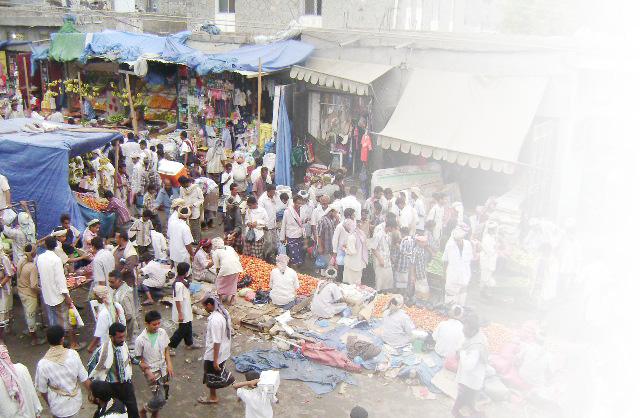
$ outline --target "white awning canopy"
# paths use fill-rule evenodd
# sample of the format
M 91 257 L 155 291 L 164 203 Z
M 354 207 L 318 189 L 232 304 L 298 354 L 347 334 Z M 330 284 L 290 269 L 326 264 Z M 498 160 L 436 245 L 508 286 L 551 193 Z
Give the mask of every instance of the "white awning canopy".
M 371 83 L 386 73 L 394 66 L 377 64 L 338 60 L 315 58 L 309 58 L 304 65 L 295 65 L 291 68 L 290 77 L 313 84 L 359 95 L 369 95 Z
M 513 173 L 523 143 L 542 99 L 548 80 L 544 77 L 518 76 L 493 76 L 415 69 L 412 73 L 398 105 L 386 126 L 378 135 L 378 144 L 384 148 L 449 162 L 480 169 L 509 173 Z

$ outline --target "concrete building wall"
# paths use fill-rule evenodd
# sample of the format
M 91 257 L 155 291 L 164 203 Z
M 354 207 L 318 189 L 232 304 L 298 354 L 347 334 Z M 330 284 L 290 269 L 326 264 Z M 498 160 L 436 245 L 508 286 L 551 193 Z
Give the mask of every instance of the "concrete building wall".
M 303 2 L 300 0 L 236 0 L 236 32 L 245 32 L 255 34 L 272 34 L 280 30 L 286 29 L 292 20 L 297 20 L 302 13 L 302 6 Z

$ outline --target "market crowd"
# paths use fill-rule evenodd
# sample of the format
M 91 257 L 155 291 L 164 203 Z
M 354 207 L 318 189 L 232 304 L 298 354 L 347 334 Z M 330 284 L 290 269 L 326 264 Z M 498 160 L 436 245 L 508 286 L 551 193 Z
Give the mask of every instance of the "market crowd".
M 270 277 L 270 302 L 287 310 L 300 303 L 298 271 L 313 271 L 323 279 L 308 301 L 311 312 L 319 318 L 330 318 L 348 308 L 338 283 L 370 286 L 378 291 L 403 295 L 390 301 L 383 329 L 385 342 L 397 348 L 409 344 L 414 325 L 402 307 L 430 298 L 434 258 L 443 260 L 441 293 L 457 322 L 439 333 L 462 353 L 458 379 L 462 388 L 453 413 L 459 417 L 461 408 L 470 405 L 483 380 L 482 364 L 486 361 L 486 343 L 474 316 L 459 322 L 473 272 L 478 274 L 482 292 L 491 292 L 500 245 L 498 224 L 491 219 L 497 203 L 492 199 L 471 213 L 442 193 L 424 197 L 418 187 L 399 192 L 377 186 L 365 197 L 362 187 L 347 184 L 343 169 L 304 178 L 304 186 L 296 189 L 274 185 L 274 155 L 257 156 L 225 126 L 219 139 L 207 139 L 207 153 L 200 153 L 187 132 L 182 131 L 171 146 L 129 134 L 125 140 L 116 140 L 102 149 L 70 161 L 70 184 L 75 190 L 105 201 L 105 211 L 115 213 L 116 223 L 113 233 L 105 233 L 103 219 L 91 219 L 81 232 L 66 214 L 60 218 L 60 226 L 38 241 L 29 207 L 23 201 L 16 219 L 0 225 L 3 234 L 12 240 L 12 254 L 2 254 L 0 289 L 0 318 L 3 339 L 10 333 L 15 322 L 12 291 L 17 291 L 31 345 L 41 345 L 38 315 L 47 323 L 46 340 L 50 347 L 35 369 L 34 380 L 25 366 L 12 363 L 5 345 L 0 345 L 0 416 L 31 417 L 42 414 L 38 393 L 54 417 L 74 417 L 82 404 L 82 387 L 97 406 L 96 417 L 155 417 L 169 398 L 170 382 L 175 373 L 171 358 L 183 341 L 186 350 L 203 350 L 203 382 L 208 390 L 197 401 L 205 405 L 218 403 L 217 390 L 234 385 L 247 408 L 247 416 L 270 416 L 274 395 L 260 391 L 260 375 L 249 375 L 246 382 L 235 383 L 226 363 L 231 355 L 233 328 L 227 307 L 235 303 L 239 278 L 243 270 L 239 255 L 261 258 L 275 264 Z M 72 299 L 68 277 L 92 277 L 89 294 L 96 325 L 90 341 L 78 341 L 76 332 L 86 300 Z M 161 327 L 162 315 L 153 307 L 167 290 L 171 295 L 172 319 L 178 326 L 171 336 Z M 193 339 L 193 304 L 199 304 L 209 313 L 203 348 Z M 215 283 L 215 291 L 193 301 L 190 288 L 194 282 Z M 11 205 L 11 188 L 6 178 L 0 175 L 0 210 Z M 167 161 L 181 162 L 186 170 L 172 176 L 162 171 Z M 148 388 L 134 388 L 131 379 L 135 367 L 146 377 Z M 85 348 L 91 356 L 85 365 L 77 353 Z M 222 236 L 206 238 L 222 224 Z M 135 398 L 143 393 L 147 401 L 141 406 Z

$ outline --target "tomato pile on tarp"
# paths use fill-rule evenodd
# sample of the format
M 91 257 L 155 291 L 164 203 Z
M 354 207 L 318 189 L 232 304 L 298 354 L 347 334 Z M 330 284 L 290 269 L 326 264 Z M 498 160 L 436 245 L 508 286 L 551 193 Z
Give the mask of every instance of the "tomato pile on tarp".
M 240 279 L 241 279 L 248 275 L 253 279 L 249 287 L 255 291 L 262 290 L 269 290 L 270 274 L 273 269 L 277 267 L 258 258 L 248 256 L 240 255 L 240 260 L 245 272 L 240 274 Z M 318 280 L 308 275 L 298 273 L 298 278 L 300 285 L 300 287 L 297 292 L 299 295 L 308 296 L 312 294 L 317 286 Z

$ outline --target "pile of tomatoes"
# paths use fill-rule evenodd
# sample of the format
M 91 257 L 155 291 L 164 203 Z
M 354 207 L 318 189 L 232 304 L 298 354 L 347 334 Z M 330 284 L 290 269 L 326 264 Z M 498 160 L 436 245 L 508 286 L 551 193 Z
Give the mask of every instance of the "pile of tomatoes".
M 425 330 L 433 331 L 439 323 L 447 319 L 446 317 L 438 313 L 425 308 L 413 307 L 405 307 L 404 310 L 412 320 L 416 327 Z M 490 352 L 499 352 L 502 347 L 513 339 L 514 334 L 512 330 L 502 325 L 494 323 L 491 323 L 482 329 L 487 338 Z M 376 297 L 374 303 L 373 316 L 378 318 L 382 317 L 383 313 L 387 306 L 393 295 L 387 294 L 381 294 Z
M 106 211 L 109 203 L 107 199 L 102 198 L 98 198 L 87 194 L 76 193 L 76 196 L 79 203 L 95 211 L 102 212 Z
M 275 266 L 258 258 L 242 255 L 240 255 L 240 260 L 244 270 L 244 272 L 240 274 L 240 279 L 247 275 L 251 277 L 252 281 L 249 287 L 254 290 L 269 290 L 270 275 Z M 318 281 L 317 279 L 307 275 L 298 273 L 298 278 L 300 285 L 297 293 L 302 296 L 308 296 L 312 294 L 317 286 Z

